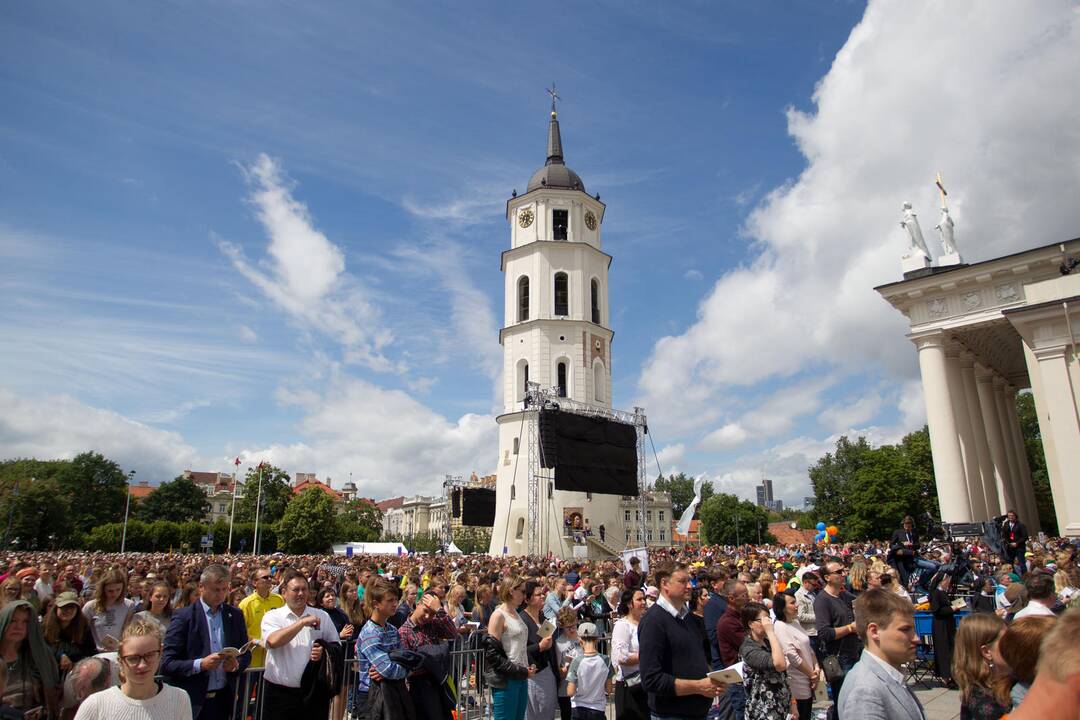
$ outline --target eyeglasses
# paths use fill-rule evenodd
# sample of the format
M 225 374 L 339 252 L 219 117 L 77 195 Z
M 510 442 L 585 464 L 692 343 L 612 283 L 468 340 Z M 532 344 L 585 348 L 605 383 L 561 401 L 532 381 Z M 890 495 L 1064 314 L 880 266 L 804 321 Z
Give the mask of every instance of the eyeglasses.
M 129 668 L 135 668 L 144 662 L 148 665 L 154 665 L 161 653 L 160 649 L 152 652 L 143 654 L 135 654 L 123 656 L 119 656 L 119 660 Z
M 272 576 L 268 575 L 261 575 L 256 577 L 256 581 L 263 580 L 270 580 Z

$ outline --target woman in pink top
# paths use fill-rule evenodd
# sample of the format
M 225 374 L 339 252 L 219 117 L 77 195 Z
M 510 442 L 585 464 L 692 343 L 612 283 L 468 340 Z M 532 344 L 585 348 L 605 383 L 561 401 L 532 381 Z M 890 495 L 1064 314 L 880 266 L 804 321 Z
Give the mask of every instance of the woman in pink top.
M 818 679 L 818 667 L 815 655 L 811 649 L 809 637 L 797 620 L 797 605 L 795 598 L 784 593 L 777 593 L 773 599 L 773 609 L 776 619 L 774 625 L 775 635 L 782 645 L 784 654 L 788 661 L 787 675 L 789 688 L 798 708 L 799 720 L 811 720 L 814 692 Z

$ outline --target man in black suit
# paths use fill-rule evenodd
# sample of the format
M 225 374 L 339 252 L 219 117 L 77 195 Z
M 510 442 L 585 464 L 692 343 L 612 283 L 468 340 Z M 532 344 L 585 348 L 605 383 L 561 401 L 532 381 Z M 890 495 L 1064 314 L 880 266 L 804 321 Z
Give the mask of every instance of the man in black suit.
M 193 604 L 174 612 L 165 639 L 161 671 L 168 683 L 183 689 L 189 694 L 193 720 L 227 720 L 231 716 L 238 676 L 250 663 L 250 654 L 227 658 L 220 651 L 227 647 L 241 648 L 248 640 L 244 618 L 239 609 L 225 603 L 229 582 L 229 573 L 222 565 L 210 565 L 202 573 L 199 584 L 200 596 Z
M 1015 510 L 1010 509 L 1007 513 L 1007 517 L 1001 528 L 1001 534 L 1004 547 L 1006 560 L 1013 564 L 1020 576 L 1026 575 L 1026 543 L 1029 537 L 1028 532 L 1023 523 L 1019 522 L 1017 514 Z
M 919 541 L 912 516 L 908 515 L 904 517 L 901 528 L 894 531 L 890 541 L 890 555 L 894 566 L 897 571 L 901 586 L 906 588 L 911 574 L 915 570 Z

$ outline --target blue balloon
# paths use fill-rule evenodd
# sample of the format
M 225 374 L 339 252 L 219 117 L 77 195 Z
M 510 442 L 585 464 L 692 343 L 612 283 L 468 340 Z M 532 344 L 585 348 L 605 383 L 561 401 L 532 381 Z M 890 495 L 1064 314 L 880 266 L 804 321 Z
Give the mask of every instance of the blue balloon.
M 819 531 L 825 531 L 826 529 L 826 525 L 824 522 L 821 522 L 817 523 L 816 528 Z

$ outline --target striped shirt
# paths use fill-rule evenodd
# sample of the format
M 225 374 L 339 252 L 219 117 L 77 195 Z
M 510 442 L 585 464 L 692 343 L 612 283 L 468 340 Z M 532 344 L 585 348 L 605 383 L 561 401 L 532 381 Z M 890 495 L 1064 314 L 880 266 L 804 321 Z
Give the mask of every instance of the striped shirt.
M 390 660 L 388 653 L 401 648 L 401 643 L 397 628 L 387 622 L 381 626 L 369 619 L 364 625 L 357 640 L 358 676 L 357 691 L 367 693 L 370 687 L 369 669 L 373 666 L 383 678 L 398 680 L 406 677 L 407 671 L 404 667 Z

